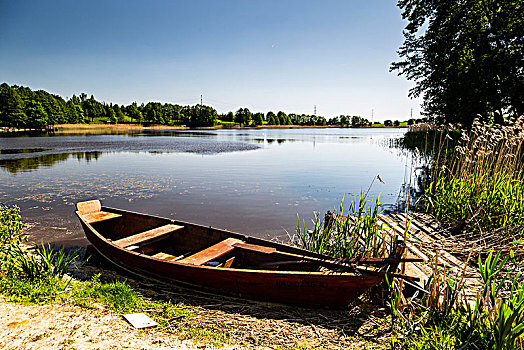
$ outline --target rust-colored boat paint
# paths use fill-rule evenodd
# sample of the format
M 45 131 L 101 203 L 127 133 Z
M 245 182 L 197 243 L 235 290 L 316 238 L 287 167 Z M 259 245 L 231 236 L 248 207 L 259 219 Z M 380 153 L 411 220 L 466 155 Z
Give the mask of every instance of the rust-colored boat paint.
M 109 261 L 130 272 L 144 277 L 169 282 L 181 283 L 216 293 L 256 300 L 309 307 L 343 308 L 348 306 L 354 299 L 384 279 L 382 274 L 366 274 L 351 270 L 351 266 L 340 264 L 341 272 L 328 270 L 325 266 L 338 266 L 336 262 L 329 257 L 269 241 L 232 232 L 175 220 L 106 207 L 100 207 L 100 212 L 113 214 L 107 215 L 76 211 L 87 238 L 96 250 Z M 163 236 L 147 234 L 144 242 L 139 242 L 131 236 L 140 238 L 140 234 L 167 225 L 183 226 L 182 229 L 172 230 Z M 129 242 L 140 244 L 126 247 L 114 242 Z M 109 217 L 98 221 L 92 221 L 93 217 Z M 202 258 L 207 254 L 209 259 Z M 263 266 L 271 266 L 270 270 Z

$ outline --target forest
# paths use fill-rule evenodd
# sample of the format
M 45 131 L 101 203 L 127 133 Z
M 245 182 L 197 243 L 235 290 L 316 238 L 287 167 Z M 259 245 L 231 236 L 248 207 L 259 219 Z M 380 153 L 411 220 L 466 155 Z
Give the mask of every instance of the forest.
M 247 108 L 240 108 L 235 112 L 220 114 L 213 107 L 204 105 L 183 106 L 169 103 L 151 102 L 138 104 L 134 102 L 126 106 L 98 101 L 92 94 L 89 98 L 86 93 L 74 95 L 66 100 L 60 96 L 41 90 L 34 91 L 28 87 L 12 85 L 3 82 L 0 86 L 0 126 L 7 127 L 41 129 L 47 126 L 60 124 L 127 123 L 134 123 L 146 125 L 160 125 L 198 127 L 211 127 L 217 125 L 249 127 L 253 126 L 270 125 L 327 126 L 359 127 L 372 125 L 367 119 L 357 116 L 348 116 L 342 115 L 328 120 L 322 116 L 292 113 L 288 114 L 281 111 L 277 113 L 270 111 L 266 113 L 258 112 L 252 112 Z

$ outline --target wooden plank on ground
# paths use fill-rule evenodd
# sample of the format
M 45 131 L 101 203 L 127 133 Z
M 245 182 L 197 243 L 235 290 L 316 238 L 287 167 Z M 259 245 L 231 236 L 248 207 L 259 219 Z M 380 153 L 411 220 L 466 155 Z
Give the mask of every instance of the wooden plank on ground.
M 430 261 L 429 257 L 412 243 L 408 241 L 405 242 L 407 248 L 417 256 L 422 259 L 426 262 Z M 389 223 L 384 215 L 379 218 L 385 225 L 392 227 L 390 225 L 397 226 L 396 230 L 398 234 L 398 225 Z M 402 237 L 402 235 L 399 236 Z
M 441 232 L 442 230 L 426 226 L 424 222 L 420 220 L 420 215 L 415 215 L 415 214 L 411 217 L 413 218 L 412 223 L 413 226 L 431 236 L 437 239 L 444 239 L 444 236 L 443 236 L 436 232 Z M 399 217 L 403 218 L 405 221 L 405 214 L 399 214 Z

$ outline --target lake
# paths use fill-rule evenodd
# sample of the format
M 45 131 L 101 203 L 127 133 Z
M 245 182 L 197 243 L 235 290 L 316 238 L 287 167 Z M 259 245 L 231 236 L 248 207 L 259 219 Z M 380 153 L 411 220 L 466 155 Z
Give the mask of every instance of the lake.
M 20 206 L 23 219 L 28 225 L 32 240 L 38 243 L 55 241 L 68 245 L 84 245 L 86 241 L 74 212 L 76 202 L 98 198 L 104 205 L 178 219 L 268 238 L 286 239 L 295 232 L 298 217 L 310 226 L 315 212 L 323 213 L 338 207 L 342 198 L 360 194 L 361 189 L 365 192 L 379 173 L 385 184 L 375 180 L 367 198 L 373 199 L 380 195 L 381 203 L 394 204 L 405 178 L 409 173 L 407 157 L 400 151 L 388 146 L 388 140 L 402 136 L 406 129 L 307 128 L 303 129 L 229 129 L 202 131 L 166 131 L 103 135 L 61 135 L 34 137 L 0 137 L 0 203 Z

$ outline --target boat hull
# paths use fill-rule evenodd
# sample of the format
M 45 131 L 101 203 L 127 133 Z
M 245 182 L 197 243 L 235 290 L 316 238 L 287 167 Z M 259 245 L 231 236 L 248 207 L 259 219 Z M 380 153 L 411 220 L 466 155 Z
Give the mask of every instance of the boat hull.
M 207 266 L 199 266 L 167 261 L 136 252 L 123 249 L 104 237 L 78 214 L 87 239 L 102 256 L 119 267 L 139 276 L 156 280 L 186 285 L 219 294 L 225 294 L 241 298 L 307 307 L 324 308 L 345 308 L 360 295 L 383 280 L 383 276 L 363 275 L 336 272 L 324 273 L 314 272 L 259 270 L 224 268 L 219 268 Z M 266 242 L 274 247 L 276 243 Z

